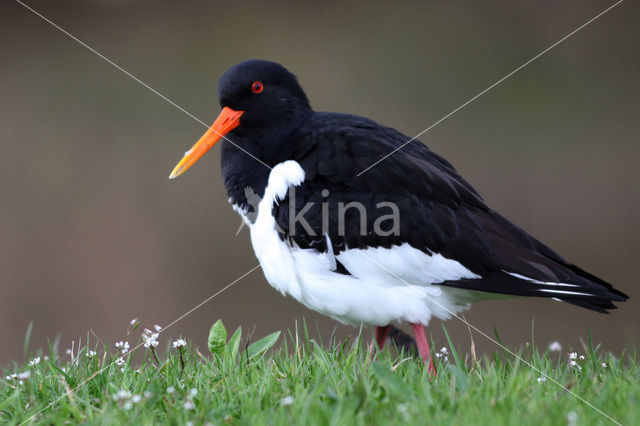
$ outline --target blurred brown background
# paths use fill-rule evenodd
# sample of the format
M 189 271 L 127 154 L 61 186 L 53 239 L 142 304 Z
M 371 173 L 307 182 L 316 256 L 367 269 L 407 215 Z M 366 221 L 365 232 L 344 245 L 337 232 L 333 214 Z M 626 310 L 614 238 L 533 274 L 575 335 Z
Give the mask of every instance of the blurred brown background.
M 178 181 L 166 178 L 185 150 L 204 132 L 203 127 L 15 2 L 0 3 L 0 340 L 0 366 L 21 358 L 24 334 L 30 320 L 35 323 L 32 347 L 40 347 L 60 333 L 63 349 L 90 329 L 110 343 L 124 336 L 128 322 L 136 316 L 147 326 L 168 323 L 257 264 L 246 229 L 235 237 L 240 220 L 227 203 L 220 175 L 218 146 Z M 613 1 L 537 2 L 433 2 L 402 6 L 363 2 L 323 4 L 229 2 L 105 1 L 27 3 L 207 123 L 219 113 L 216 92 L 217 79 L 230 66 L 249 57 L 277 60 L 298 75 L 315 108 L 365 115 L 413 136 L 607 7 Z M 640 237 L 640 146 L 638 142 L 640 105 L 639 4 L 627 1 L 420 138 L 454 163 L 496 209 L 572 261 L 627 292 L 632 299 L 609 317 L 547 300 L 524 299 L 478 303 L 465 317 L 486 332 L 495 325 L 509 346 L 530 342 L 534 317 L 536 342 L 543 347 L 553 340 L 579 348 L 579 340 L 591 328 L 595 341 L 614 351 L 638 347 L 640 294 L 638 289 Z M 229 327 L 244 326 L 258 337 L 277 329 L 287 330 L 304 317 L 327 338 L 336 324 L 271 290 L 259 269 L 175 325 L 166 335 L 181 335 L 203 346 L 211 323 L 221 317 Z M 462 347 L 469 348 L 467 328 L 454 319 L 447 323 Z M 443 331 L 437 320 L 427 329 L 440 341 Z M 483 351 L 496 349 L 479 335 L 475 344 Z M 338 336 L 357 333 L 356 329 L 338 325 Z

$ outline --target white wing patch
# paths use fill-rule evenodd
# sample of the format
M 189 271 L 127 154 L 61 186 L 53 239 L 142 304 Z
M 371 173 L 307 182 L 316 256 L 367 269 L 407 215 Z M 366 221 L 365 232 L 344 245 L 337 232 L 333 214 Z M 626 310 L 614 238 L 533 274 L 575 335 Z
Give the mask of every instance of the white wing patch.
M 580 287 L 579 285 L 570 283 L 546 282 L 537 280 L 515 273 L 504 271 L 502 271 L 508 274 L 517 278 L 537 284 L 555 286 L 562 288 L 571 287 Z M 569 289 L 539 289 L 540 292 L 562 295 L 570 295 L 589 296 L 593 296 L 592 294 L 576 291 Z
M 524 280 L 538 284 L 547 285 L 562 286 L 575 287 L 579 287 L 578 285 L 569 283 L 568 283 L 546 282 L 533 279 L 519 274 L 506 271 L 502 271 L 516 278 Z
M 386 249 L 382 247 L 362 249 L 350 249 L 340 253 L 337 258 L 345 267 L 349 271 L 353 274 L 363 278 L 374 278 L 382 275 L 397 279 L 399 277 L 406 281 L 415 285 L 427 285 L 462 279 L 476 279 L 481 277 L 471 271 L 455 260 L 449 259 L 437 253 L 427 254 L 410 246 L 408 243 Z

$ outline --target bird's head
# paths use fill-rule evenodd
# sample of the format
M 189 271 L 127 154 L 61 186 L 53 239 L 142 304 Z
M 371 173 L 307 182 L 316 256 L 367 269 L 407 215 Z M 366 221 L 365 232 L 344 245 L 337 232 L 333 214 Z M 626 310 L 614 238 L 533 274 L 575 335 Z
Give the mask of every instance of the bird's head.
M 256 134 L 288 127 L 311 110 L 307 97 L 293 74 L 278 63 L 261 60 L 248 60 L 233 66 L 220 79 L 218 85 L 219 102 L 222 110 L 219 116 L 206 132 L 184 156 L 171 173 L 170 178 L 175 178 L 187 170 L 215 144 L 231 131 L 244 135 L 254 133 Z

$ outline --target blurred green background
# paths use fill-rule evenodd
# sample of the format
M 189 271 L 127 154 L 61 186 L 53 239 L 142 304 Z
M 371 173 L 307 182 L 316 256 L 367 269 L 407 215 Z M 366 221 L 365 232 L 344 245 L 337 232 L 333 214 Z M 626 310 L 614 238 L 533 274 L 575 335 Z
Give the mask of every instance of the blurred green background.
M 184 151 L 205 131 L 203 127 L 17 3 L 4 0 L 0 5 L 0 202 L 0 366 L 20 357 L 27 323 L 34 320 L 33 348 L 61 334 L 63 349 L 90 329 L 103 340 L 121 340 L 132 317 L 146 325 L 167 324 L 257 264 L 246 228 L 236 237 L 240 219 L 227 203 L 220 173 L 218 146 L 179 180 L 169 181 L 167 176 Z M 216 81 L 227 68 L 247 58 L 277 60 L 298 75 L 315 108 L 364 115 L 413 136 L 613 3 L 605 1 L 484 2 L 468 1 L 404 3 L 364 2 L 315 3 L 283 2 L 103 1 L 27 3 L 207 123 L 218 115 Z M 423 142 L 449 159 L 497 210 L 571 260 L 629 294 L 632 299 L 608 317 L 550 300 L 528 299 L 477 303 L 465 318 L 487 332 L 495 325 L 508 345 L 530 341 L 534 318 L 536 342 L 541 346 L 558 339 L 567 349 L 592 330 L 595 341 L 614 351 L 638 346 L 640 296 L 636 292 L 640 266 L 640 146 L 638 140 L 640 104 L 640 7 L 631 1 L 624 3 L 420 138 Z M 229 327 L 241 325 L 258 337 L 276 329 L 293 328 L 295 319 L 305 318 L 327 338 L 337 324 L 274 292 L 258 270 L 176 324 L 167 335 L 182 335 L 203 345 L 211 323 L 221 317 Z M 468 329 L 455 319 L 446 323 L 462 347 L 469 348 Z M 475 344 L 481 352 L 496 349 L 479 335 Z M 426 330 L 441 340 L 443 331 L 437 320 Z M 337 336 L 357 333 L 357 329 L 338 325 Z

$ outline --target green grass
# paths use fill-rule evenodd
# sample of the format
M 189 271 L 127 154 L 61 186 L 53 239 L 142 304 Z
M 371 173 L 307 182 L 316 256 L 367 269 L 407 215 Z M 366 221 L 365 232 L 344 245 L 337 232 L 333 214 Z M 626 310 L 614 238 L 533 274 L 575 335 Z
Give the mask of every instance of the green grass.
M 556 381 L 623 424 L 640 424 L 640 394 L 638 361 L 635 356 L 627 355 L 620 359 L 591 346 L 572 367 L 566 353 L 539 351 L 528 345 L 516 350 L 522 357 L 551 378 L 540 381 L 541 373 L 500 351 L 473 362 L 457 348 L 448 345 L 448 356 L 435 359 L 439 377 L 433 380 L 416 358 L 385 349 L 371 362 L 365 344 L 360 337 L 323 346 L 310 339 L 304 326 L 301 333 L 273 334 L 247 346 L 239 329 L 227 342 L 225 328 L 220 323 L 212 328 L 209 344 L 214 353 L 188 345 L 185 349 L 150 350 L 141 347 L 125 357 L 125 365 L 114 364 L 119 355 L 114 346 L 94 345 L 81 347 L 73 356 L 58 354 L 53 343 L 37 365 L 14 365 L 11 370 L 5 369 L 0 385 L 0 424 L 20 424 L 58 398 L 63 397 L 31 420 L 37 424 L 58 424 L 84 422 L 91 424 L 208 424 L 405 424 L 516 424 L 520 425 L 591 424 L 615 424 L 552 381 Z M 29 372 L 30 376 L 22 380 L 5 375 Z M 87 356 L 89 350 L 97 351 L 94 356 Z

